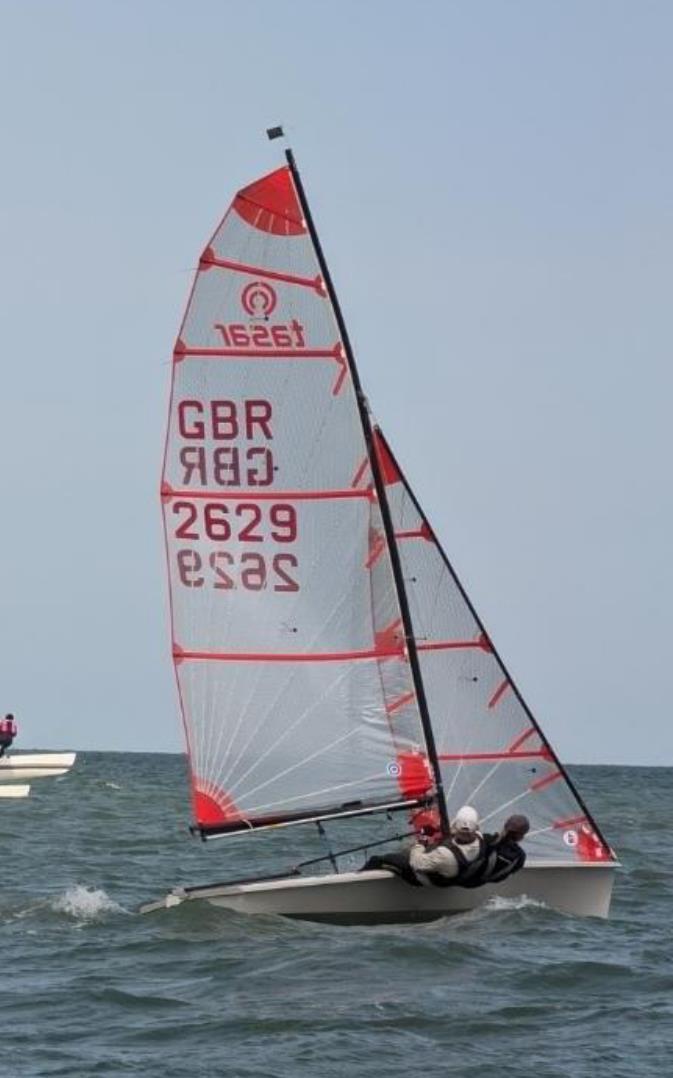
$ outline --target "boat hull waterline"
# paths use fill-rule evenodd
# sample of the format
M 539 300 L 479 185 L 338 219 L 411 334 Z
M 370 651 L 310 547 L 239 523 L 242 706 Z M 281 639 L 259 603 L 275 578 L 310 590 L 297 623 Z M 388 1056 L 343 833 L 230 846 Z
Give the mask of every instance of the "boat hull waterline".
M 188 889 L 176 888 L 162 899 L 141 907 L 140 912 L 145 913 L 173 907 L 188 901 L 205 901 L 212 905 L 247 914 L 272 914 L 313 921 L 347 924 L 405 923 L 429 921 L 449 915 L 467 912 L 485 904 L 496 895 L 505 898 L 529 897 L 563 913 L 579 916 L 608 917 L 616 864 L 532 864 L 500 884 L 471 889 L 461 888 L 412 887 L 383 870 L 304 877 L 291 876 L 286 878 L 235 885 L 218 884 Z
M 0 782 L 62 776 L 71 769 L 76 759 L 76 752 L 67 753 L 53 753 L 10 755 L 0 758 Z

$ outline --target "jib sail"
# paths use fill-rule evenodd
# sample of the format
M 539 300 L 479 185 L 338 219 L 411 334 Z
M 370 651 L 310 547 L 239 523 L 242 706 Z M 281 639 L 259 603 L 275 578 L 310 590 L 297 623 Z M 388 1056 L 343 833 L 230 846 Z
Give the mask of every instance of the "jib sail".
M 525 846 L 532 858 L 559 861 L 606 861 L 614 857 L 504 666 L 379 429 L 374 436 L 402 566 L 423 682 L 435 737 L 450 814 L 463 804 L 473 804 L 479 811 L 484 830 L 497 830 L 510 813 L 524 813 L 532 825 Z M 360 479 L 365 486 L 369 479 L 366 471 Z
M 194 817 L 203 834 L 421 803 L 434 789 L 414 684 L 407 659 L 398 593 L 374 487 L 360 480 L 371 464 L 346 351 L 290 168 L 283 167 L 240 191 L 202 254 L 175 349 L 169 421 L 161 489 L 170 585 L 173 654 L 190 761 Z

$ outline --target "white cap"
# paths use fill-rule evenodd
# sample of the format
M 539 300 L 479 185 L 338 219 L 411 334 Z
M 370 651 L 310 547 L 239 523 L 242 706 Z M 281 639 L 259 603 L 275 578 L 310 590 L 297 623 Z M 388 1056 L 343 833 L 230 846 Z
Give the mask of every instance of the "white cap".
M 479 828 L 480 820 L 477 812 L 472 806 L 463 806 L 457 812 L 453 820 L 453 831 L 463 831 L 476 832 Z

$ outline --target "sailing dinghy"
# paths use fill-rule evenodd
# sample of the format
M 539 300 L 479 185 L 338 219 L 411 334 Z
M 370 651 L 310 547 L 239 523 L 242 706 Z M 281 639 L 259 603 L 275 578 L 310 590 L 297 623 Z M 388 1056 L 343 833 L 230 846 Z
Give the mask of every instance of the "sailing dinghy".
M 497 830 L 510 812 L 524 812 L 531 821 L 525 869 L 498 886 L 413 888 L 385 871 L 338 872 L 340 851 L 323 859 L 338 871 L 306 875 L 298 868 L 275 875 L 176 889 L 143 912 L 201 900 L 234 910 L 340 922 L 414 921 L 470 909 L 495 895 L 529 895 L 568 913 L 607 916 L 616 861 L 608 844 L 503 664 L 380 429 L 372 420 L 335 292 L 291 150 L 284 166 L 240 190 L 202 254 L 174 352 L 171 400 L 161 489 L 170 585 L 173 660 L 188 750 L 194 830 L 206 841 L 244 836 L 253 859 L 257 832 L 348 818 L 378 817 L 383 841 L 388 817 L 435 810 L 444 825 L 462 803 L 477 807 L 484 830 Z
M 62 776 L 68 772 L 74 764 L 76 759 L 76 753 L 69 752 L 65 753 L 36 753 L 10 754 L 0 758 L 0 782 Z M 3 789 L 0 785 L 0 797 Z

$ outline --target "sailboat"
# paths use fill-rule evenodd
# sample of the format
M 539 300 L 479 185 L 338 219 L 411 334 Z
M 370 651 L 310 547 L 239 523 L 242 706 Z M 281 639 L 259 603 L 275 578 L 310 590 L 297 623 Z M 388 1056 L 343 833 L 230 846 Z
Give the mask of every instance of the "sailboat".
M 341 851 L 328 853 L 325 872 L 293 870 L 180 888 L 141 908 L 146 912 L 197 900 L 246 913 L 271 913 L 316 920 L 365 923 L 424 920 L 470 909 L 497 895 L 528 895 L 571 914 L 607 916 L 617 859 L 510 676 L 370 409 L 293 153 L 287 148 L 285 164 L 240 190 L 201 255 L 175 349 L 161 491 L 170 589 L 172 651 L 187 746 L 195 833 L 207 842 L 243 836 L 253 860 L 257 833 L 344 820 L 380 819 L 382 832 L 396 813 L 413 829 L 427 812 L 435 813 L 445 830 L 459 805 L 476 806 L 484 829 L 497 830 L 510 812 L 526 813 L 531 823 L 525 868 L 498 886 L 414 888 L 385 870 L 339 871 Z

